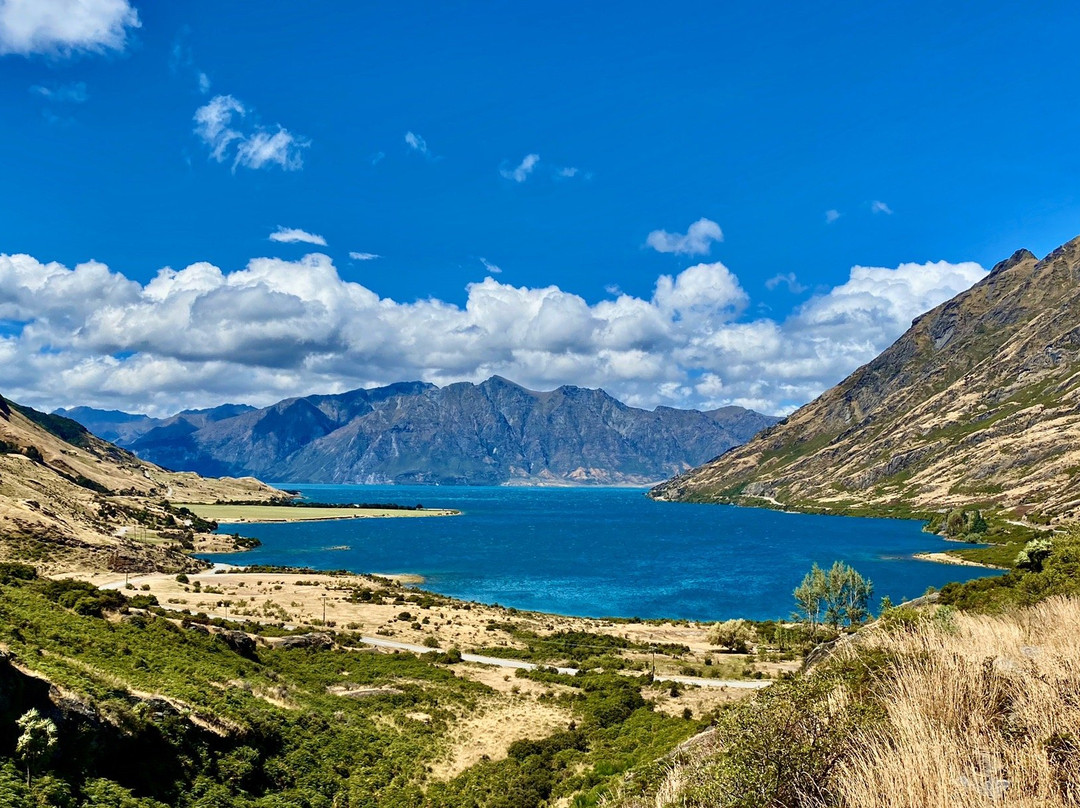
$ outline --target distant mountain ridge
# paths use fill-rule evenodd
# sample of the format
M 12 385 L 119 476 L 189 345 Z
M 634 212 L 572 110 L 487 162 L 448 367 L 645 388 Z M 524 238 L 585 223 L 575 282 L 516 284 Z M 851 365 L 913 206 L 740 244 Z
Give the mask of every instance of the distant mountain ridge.
M 379 388 L 287 399 L 268 407 L 231 413 L 221 408 L 157 420 L 124 420 L 125 414 L 78 408 L 63 412 L 88 427 L 113 430 L 116 442 L 143 458 L 165 467 L 211 475 L 252 475 L 278 481 L 331 483 L 534 484 L 646 484 L 670 476 L 730 449 L 778 419 L 735 406 L 707 412 L 660 407 L 651 412 L 624 405 L 603 391 L 567 386 L 548 392 L 534 392 L 497 376 L 479 384 L 459 383 L 441 387 L 422 382 L 404 382 Z
M 59 408 L 53 413 L 73 420 L 81 424 L 98 437 L 125 446 L 152 429 L 180 422 L 185 422 L 200 427 L 212 422 L 253 410 L 252 406 L 240 404 L 225 404 L 214 408 L 185 410 L 167 418 L 155 418 L 142 414 L 133 414 L 115 410 L 103 410 L 82 406 L 69 409 Z
M 1080 348 L 1080 241 L 1078 237 L 1039 260 L 1027 250 L 1019 250 L 976 285 L 916 319 L 909 330 L 882 354 L 754 440 L 655 488 L 650 494 L 659 499 L 770 505 L 800 509 L 926 511 L 968 505 L 998 505 L 1019 515 L 1071 518 L 1080 515 Z

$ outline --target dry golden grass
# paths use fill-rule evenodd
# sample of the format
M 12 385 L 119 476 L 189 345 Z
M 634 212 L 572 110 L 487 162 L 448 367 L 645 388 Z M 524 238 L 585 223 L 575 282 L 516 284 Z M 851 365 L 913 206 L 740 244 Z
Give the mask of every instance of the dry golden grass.
M 525 739 L 540 739 L 567 727 L 573 719 L 573 714 L 565 707 L 547 702 L 541 702 L 524 694 L 508 697 L 502 696 L 454 722 L 449 741 L 447 757 L 433 766 L 432 777 L 441 780 L 449 780 L 484 759 L 498 760 L 505 757 L 510 746 L 515 741 Z
M 766 769 L 800 742 L 799 732 L 774 734 L 748 720 L 741 735 L 712 729 L 692 739 L 668 757 L 661 772 L 638 783 L 631 777 L 601 804 L 621 808 L 786 806 L 848 808 L 1071 808 L 1080 805 L 1080 600 L 1057 597 L 1005 616 L 968 615 L 945 610 L 911 628 L 890 632 L 878 626 L 863 630 L 833 661 L 839 669 L 860 670 L 866 660 L 888 660 L 869 699 L 880 704 L 882 718 L 856 722 L 843 735 L 839 760 L 819 775 L 811 790 L 800 786 L 779 802 L 771 785 L 759 794 L 748 789 L 768 782 L 755 776 L 750 769 Z M 865 691 L 858 695 L 840 683 L 824 697 L 826 724 L 840 722 L 867 704 Z M 796 783 L 804 771 L 787 770 L 783 779 Z M 730 753 L 737 747 L 757 751 L 745 756 Z M 792 709 L 812 709 L 813 705 L 792 701 Z M 741 766 L 739 777 L 725 776 Z
M 882 631 L 869 634 L 863 644 L 901 655 L 902 660 L 881 693 L 887 713 L 886 725 L 855 740 L 854 752 L 841 764 L 835 776 L 834 792 L 840 805 L 852 808 L 902 808 L 1004 806 L 1053 808 L 1080 805 L 1080 601 L 1058 597 L 1008 616 L 954 615 L 949 620 L 927 622 L 914 631 L 890 635 Z

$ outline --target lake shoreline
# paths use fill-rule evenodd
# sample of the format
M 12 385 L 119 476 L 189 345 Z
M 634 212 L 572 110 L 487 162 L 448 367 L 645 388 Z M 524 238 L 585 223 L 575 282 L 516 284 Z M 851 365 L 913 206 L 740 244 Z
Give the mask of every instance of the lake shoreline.
M 421 501 L 429 508 L 455 508 L 464 512 L 461 519 L 421 522 L 388 519 L 253 525 L 235 528 L 263 543 L 243 554 L 197 553 L 198 558 L 233 563 L 369 573 L 376 570 L 423 577 L 423 588 L 458 600 L 501 605 L 529 611 L 588 618 L 721 620 L 736 618 L 786 620 L 793 608 L 792 591 L 813 565 L 844 561 L 875 582 L 876 593 L 900 602 L 933 587 L 1000 571 L 949 564 L 927 564 L 913 554 L 947 549 L 940 537 L 924 534 L 918 521 L 846 519 L 757 508 L 671 507 L 627 489 L 473 487 L 469 488 L 303 486 L 303 495 L 321 503 Z M 761 546 L 760 553 L 741 549 Z
M 462 515 L 460 510 L 447 508 L 392 508 L 336 506 L 329 507 L 276 505 L 182 504 L 201 518 L 214 521 L 221 525 L 267 524 L 332 521 L 378 518 L 430 518 Z
M 974 561 L 950 554 L 953 551 L 942 551 L 938 552 L 921 552 L 913 554 L 913 558 L 924 561 L 958 566 L 977 567 L 992 570 L 1007 571 L 1007 568 L 986 563 Z

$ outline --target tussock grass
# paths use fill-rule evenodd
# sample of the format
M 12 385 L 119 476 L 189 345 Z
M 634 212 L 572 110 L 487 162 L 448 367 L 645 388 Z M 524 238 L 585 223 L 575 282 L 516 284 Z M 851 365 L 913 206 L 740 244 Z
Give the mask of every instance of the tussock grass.
M 887 716 L 885 724 L 859 734 L 850 754 L 836 769 L 832 789 L 837 805 L 855 807 L 1000 806 L 1080 806 L 1080 600 L 1057 596 L 1022 611 L 1000 616 L 953 614 L 947 620 L 929 621 L 901 633 L 871 632 L 865 642 L 900 658 L 881 690 Z
M 1035 605 L 993 615 L 959 613 L 947 607 L 907 624 L 878 625 L 863 631 L 820 670 L 778 684 L 719 718 L 716 728 L 690 741 L 644 776 L 626 779 L 604 804 L 621 808 L 958 808 L 1056 808 L 1080 806 L 1080 599 L 1057 595 Z

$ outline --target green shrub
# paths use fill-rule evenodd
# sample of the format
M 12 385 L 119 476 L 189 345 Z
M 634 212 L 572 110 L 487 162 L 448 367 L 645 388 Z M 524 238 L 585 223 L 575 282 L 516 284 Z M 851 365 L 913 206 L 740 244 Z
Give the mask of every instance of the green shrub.
M 37 578 L 37 574 L 36 570 L 33 566 L 25 564 L 12 562 L 4 562 L 0 564 L 0 584 L 5 585 L 21 581 L 33 580 Z
M 101 590 L 87 582 L 72 579 L 44 580 L 41 585 L 42 594 L 48 599 L 65 608 L 71 609 L 79 614 L 96 617 L 101 617 L 106 610 L 120 610 L 126 608 L 127 600 L 121 593 L 113 590 Z
M 682 804 L 689 806 L 714 806 L 718 808 L 761 808 L 765 806 L 784 806 L 790 808 L 824 804 L 827 796 L 824 792 L 829 773 L 845 752 L 854 726 L 866 720 L 854 707 L 831 708 L 830 694 L 835 684 L 825 676 L 809 676 L 774 684 L 751 701 L 739 703 L 719 716 L 716 730 L 719 751 L 708 767 L 709 777 L 691 787 Z

